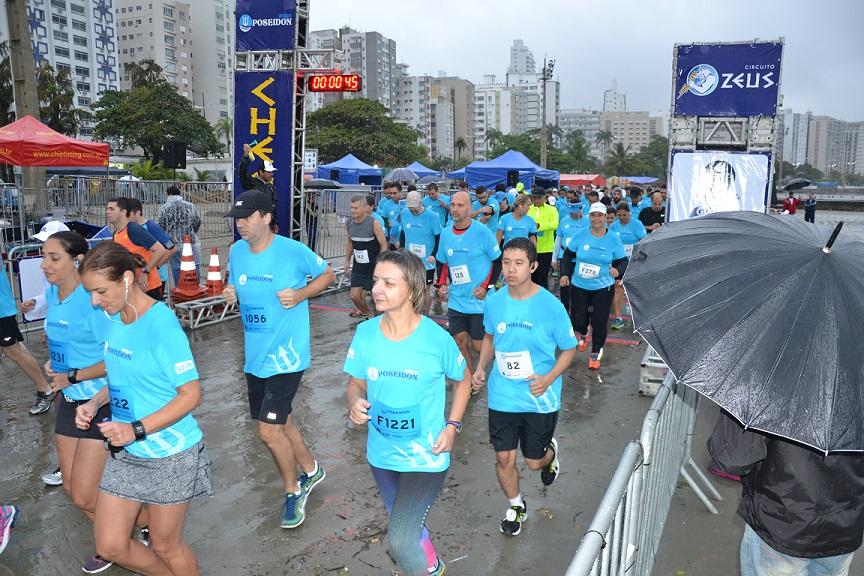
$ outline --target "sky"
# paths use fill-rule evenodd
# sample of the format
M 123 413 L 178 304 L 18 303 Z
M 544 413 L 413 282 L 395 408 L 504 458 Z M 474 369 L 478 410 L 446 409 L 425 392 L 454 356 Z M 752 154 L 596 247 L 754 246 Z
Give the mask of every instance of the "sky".
M 398 61 L 409 64 L 409 75 L 438 74 L 439 70 L 480 84 L 484 74 L 493 74 L 502 82 L 509 62 L 509 49 L 514 39 L 522 39 L 540 66 L 545 57 L 556 60 L 554 73 L 561 84 L 561 108 L 602 109 L 603 91 L 617 81 L 618 91 L 626 94 L 628 111 L 669 112 L 671 95 L 673 47 L 675 43 L 785 39 L 781 89 L 784 108 L 851 121 L 864 121 L 864 0 L 522 0 L 314 0 L 310 2 L 310 29 L 316 30 L 349 26 L 362 31 L 377 31 L 395 41 Z

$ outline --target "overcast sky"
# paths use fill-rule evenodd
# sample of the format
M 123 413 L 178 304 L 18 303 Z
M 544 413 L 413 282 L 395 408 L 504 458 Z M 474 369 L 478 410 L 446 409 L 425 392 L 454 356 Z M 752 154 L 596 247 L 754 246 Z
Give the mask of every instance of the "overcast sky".
M 781 89 L 785 107 L 798 112 L 811 111 L 849 121 L 864 121 L 864 0 L 376 0 L 318 0 L 311 3 L 311 30 L 351 26 L 359 30 L 380 32 L 396 42 L 398 61 L 408 63 L 410 75 L 446 73 L 480 83 L 484 74 L 494 74 L 503 82 L 513 39 L 522 38 L 540 66 L 545 55 L 556 60 L 555 74 L 561 83 L 561 108 L 602 108 L 603 91 L 617 79 L 619 92 L 626 93 L 628 111 L 669 111 L 674 43 L 785 38 Z

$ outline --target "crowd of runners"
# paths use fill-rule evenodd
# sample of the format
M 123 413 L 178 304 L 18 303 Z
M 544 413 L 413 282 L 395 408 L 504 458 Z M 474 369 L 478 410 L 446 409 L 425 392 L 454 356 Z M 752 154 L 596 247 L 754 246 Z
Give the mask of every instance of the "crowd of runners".
M 461 189 L 447 196 L 433 184 L 423 193 L 391 182 L 376 210 L 374 196 L 353 195 L 345 260 L 358 322 L 346 355 L 348 420 L 368 428 L 367 460 L 389 515 L 388 548 L 405 574 L 445 574 L 446 568 L 425 525 L 426 515 L 442 486 L 471 394 L 487 390 L 489 437 L 496 453 L 495 472 L 507 502 L 498 529 L 507 536 L 519 535 L 530 511 L 520 488 L 517 449 L 545 487 L 554 483 L 560 467 L 555 429 L 561 404 L 562 374 L 591 343 L 588 367 L 599 370 L 608 328 L 624 327 L 624 301 L 620 283 L 633 244 L 664 223 L 665 194 L 643 195 L 642 189 L 532 188 Z M 33 378 L 39 390 L 31 414 L 45 412 L 58 395 L 55 438 L 63 486 L 72 501 L 93 524 L 95 553 L 82 570 L 95 574 L 116 563 L 142 575 L 199 574 L 197 558 L 181 537 L 191 499 L 212 493 L 211 466 L 201 431 L 192 413 L 201 398 L 198 371 L 187 339 L 172 311 L 158 299 L 154 270 L 167 258 L 155 243 L 127 220 L 136 208 L 117 198 L 108 203 L 113 218 L 126 226 L 115 239 L 92 248 L 77 232 L 61 231 L 44 238 L 42 267 L 47 280 L 45 327 L 50 359 Z M 305 245 L 276 234 L 272 197 L 253 189 L 240 195 L 229 213 L 241 237 L 231 248 L 225 300 L 240 307 L 244 331 L 245 373 L 250 415 L 283 480 L 281 526 L 289 530 L 303 524 L 308 495 L 327 475 L 293 420 L 292 402 L 312 358 L 308 301 L 335 281 L 330 265 Z M 0 344 L 11 358 L 28 356 L 15 320 L 16 309 L 5 274 L 0 283 Z M 0 552 L 5 546 L 19 511 L 13 505 L 0 507 Z M 433 296 L 447 304 L 447 330 L 427 316 Z M 548 290 L 552 270 L 557 276 L 559 297 Z M 446 380 L 454 382 L 448 403 Z

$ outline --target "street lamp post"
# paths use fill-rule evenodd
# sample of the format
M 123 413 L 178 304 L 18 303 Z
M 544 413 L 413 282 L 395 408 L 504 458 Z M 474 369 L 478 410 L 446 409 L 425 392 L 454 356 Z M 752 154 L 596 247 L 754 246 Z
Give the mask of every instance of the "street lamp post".
M 552 74 L 554 69 L 555 61 L 544 58 L 544 64 L 541 72 L 542 88 L 542 93 L 541 140 L 540 163 L 545 170 L 547 161 L 547 128 L 546 113 L 547 91 L 547 82 L 552 79 Z

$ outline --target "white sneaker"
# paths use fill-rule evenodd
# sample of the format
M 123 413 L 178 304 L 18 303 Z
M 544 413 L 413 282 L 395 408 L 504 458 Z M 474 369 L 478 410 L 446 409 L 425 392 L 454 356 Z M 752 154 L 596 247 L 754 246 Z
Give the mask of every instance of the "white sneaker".
M 63 484 L 62 473 L 59 467 L 52 472 L 46 473 L 41 476 L 41 479 L 45 485 L 52 486 L 59 486 Z

